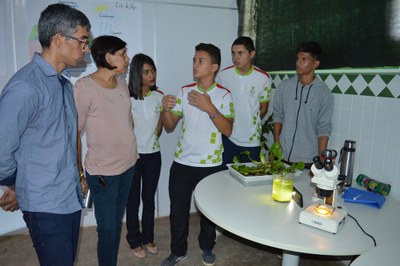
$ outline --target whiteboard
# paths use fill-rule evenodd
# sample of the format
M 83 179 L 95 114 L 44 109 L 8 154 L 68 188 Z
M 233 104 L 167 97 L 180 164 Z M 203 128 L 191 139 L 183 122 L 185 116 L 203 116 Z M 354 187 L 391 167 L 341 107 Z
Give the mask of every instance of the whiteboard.
M 142 27 L 141 23 L 142 19 L 141 3 L 129 1 L 100 1 L 80 0 L 78 1 L 59 1 L 57 2 L 67 4 L 83 12 L 89 18 L 91 25 L 91 33 L 93 38 L 103 35 L 110 35 L 118 37 L 126 42 L 130 59 L 135 54 L 142 50 L 141 43 Z M 21 20 L 26 22 L 24 27 L 26 31 L 25 40 L 20 41 L 21 45 L 17 50 L 23 50 L 27 52 L 20 54 L 19 61 L 24 65 L 32 59 L 34 52 L 41 52 L 41 47 L 38 39 L 37 26 L 41 11 L 45 9 L 50 4 L 56 3 L 55 1 L 47 0 L 31 0 L 24 1 L 20 4 L 16 2 L 15 11 L 17 15 Z M 78 78 L 90 74 L 96 70 L 95 64 L 89 53 L 86 58 L 87 64 L 86 68 L 73 68 L 69 69 L 72 75 L 72 83 Z

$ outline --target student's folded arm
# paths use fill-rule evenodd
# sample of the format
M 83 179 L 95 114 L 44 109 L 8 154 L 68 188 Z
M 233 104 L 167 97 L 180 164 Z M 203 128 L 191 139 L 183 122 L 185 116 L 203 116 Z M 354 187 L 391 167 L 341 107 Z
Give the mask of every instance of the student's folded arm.
M 165 130 L 169 133 L 173 131 L 175 131 L 174 130 L 180 119 L 180 116 L 170 111 L 162 111 L 161 114 L 161 120 Z
M 233 120 L 232 118 L 228 118 L 222 115 L 219 117 L 221 118 L 217 120 L 219 121 L 214 121 L 214 123 L 220 131 L 223 134 L 228 137 L 231 135 L 233 128 Z
M 219 131 L 223 134 L 228 137 L 231 135 L 233 128 L 233 118 L 227 117 L 226 117 L 222 114 L 220 112 L 217 108 L 213 107 L 208 113 L 210 118 Z

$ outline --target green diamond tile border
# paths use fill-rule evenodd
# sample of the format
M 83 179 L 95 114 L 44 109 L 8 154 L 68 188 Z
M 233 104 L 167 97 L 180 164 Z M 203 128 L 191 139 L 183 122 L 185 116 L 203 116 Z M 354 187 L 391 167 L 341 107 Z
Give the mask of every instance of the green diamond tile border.
M 344 94 L 358 95 L 356 91 L 353 86 L 350 86 L 345 92 Z
M 342 94 L 342 92 L 338 86 L 337 85 L 332 89 L 332 93 L 338 94 Z
M 400 99 L 400 93 L 390 90 L 387 86 L 396 76 L 400 76 L 400 74 L 335 74 L 325 74 L 317 74 L 322 81 L 326 82 L 327 79 L 330 75 L 333 79 L 335 84 L 330 83 L 328 85 L 333 93 L 338 94 L 367 96 L 376 97 L 395 98 Z M 281 80 L 294 76 L 294 73 L 278 73 L 280 74 L 271 74 L 273 82 L 271 87 L 276 90 Z M 371 87 L 371 83 L 376 76 L 379 76 L 386 85 L 379 93 L 374 93 L 374 91 Z M 347 88 L 341 88 L 341 83 L 340 81 L 343 76 L 346 76 L 349 81 L 351 82 L 351 86 Z M 356 82 L 359 75 L 364 79 L 365 83 Z M 277 75 L 281 78 L 276 83 L 274 80 Z M 357 91 L 361 92 L 359 95 Z M 361 84 L 367 84 L 365 85 L 359 85 Z M 400 83 L 398 85 L 400 88 Z
M 395 98 L 393 94 L 392 94 L 388 88 L 386 88 L 382 90 L 378 95 L 378 97 L 384 97 L 391 98 Z
M 375 96 L 372 90 L 368 87 L 369 88 L 364 89 L 361 93 L 360 95 L 365 96 Z

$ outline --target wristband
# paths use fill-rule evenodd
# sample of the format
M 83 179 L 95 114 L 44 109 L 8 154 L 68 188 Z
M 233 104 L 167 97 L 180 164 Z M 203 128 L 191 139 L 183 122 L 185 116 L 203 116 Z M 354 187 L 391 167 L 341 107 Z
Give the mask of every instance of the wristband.
M 210 119 L 213 120 L 221 113 L 217 110 L 217 112 L 212 116 L 210 116 Z

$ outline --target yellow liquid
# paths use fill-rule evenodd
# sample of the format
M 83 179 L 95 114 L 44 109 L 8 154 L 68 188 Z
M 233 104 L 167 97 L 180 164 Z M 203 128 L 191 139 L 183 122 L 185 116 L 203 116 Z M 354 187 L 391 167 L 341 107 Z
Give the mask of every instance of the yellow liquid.
M 272 198 L 277 201 L 282 202 L 287 202 L 291 200 L 292 196 L 293 186 L 294 182 L 293 179 L 275 179 L 273 180 L 272 193 Z

